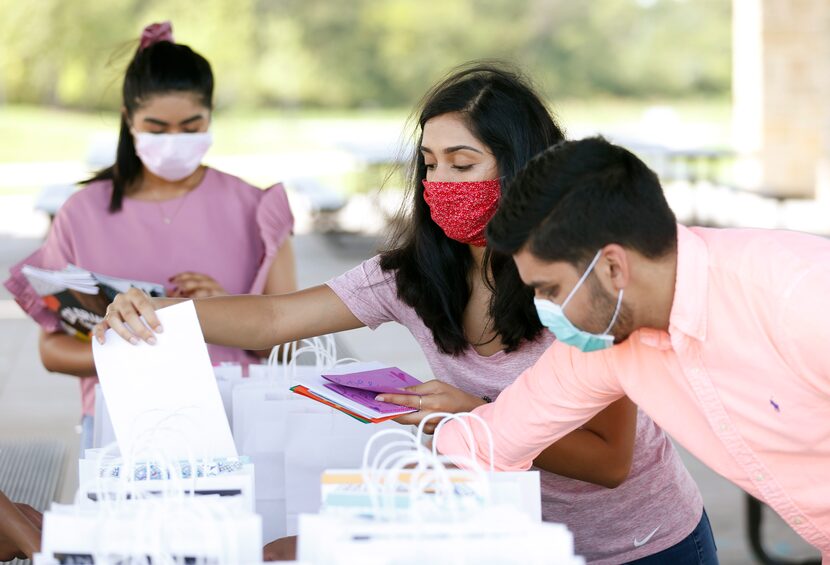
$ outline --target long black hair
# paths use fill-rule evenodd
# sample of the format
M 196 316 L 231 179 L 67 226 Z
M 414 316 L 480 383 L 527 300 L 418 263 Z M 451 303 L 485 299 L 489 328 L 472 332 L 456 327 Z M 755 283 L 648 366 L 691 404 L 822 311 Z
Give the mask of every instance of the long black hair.
M 390 248 L 381 254 L 380 265 L 384 271 L 394 271 L 399 299 L 413 308 L 432 333 L 437 347 L 446 354 L 459 355 L 471 346 L 463 330 L 463 313 L 469 301 L 471 290 L 468 278 L 473 259 L 468 246 L 448 238 L 432 219 L 423 195 L 422 181 L 427 177 L 423 155 L 419 151 L 424 125 L 431 118 L 453 112 L 461 114 L 472 134 L 489 148 L 495 156 L 504 191 L 518 171 L 536 154 L 564 139 L 564 135 L 551 114 L 529 83 L 519 72 L 503 63 L 471 63 L 456 70 L 429 91 L 422 100 L 416 128 L 417 144 L 407 177 L 407 186 L 412 195 L 411 208 L 391 240 Z M 485 250 L 483 270 L 485 280 L 492 293 L 489 310 L 495 332 L 509 351 L 516 350 L 524 340 L 535 340 L 542 328 L 532 303 L 532 291 L 522 283 L 511 256 Z
M 139 47 L 127 68 L 122 89 L 122 101 L 123 105 L 115 163 L 97 173 L 82 184 L 103 180 L 112 180 L 113 189 L 109 207 L 109 212 L 116 212 L 121 209 L 125 192 L 142 175 L 143 167 L 136 151 L 129 123 L 135 111 L 152 96 L 174 92 L 186 92 L 196 94 L 205 107 L 212 110 L 214 81 L 210 64 L 205 58 L 187 46 L 166 41 L 159 41 L 144 48 Z

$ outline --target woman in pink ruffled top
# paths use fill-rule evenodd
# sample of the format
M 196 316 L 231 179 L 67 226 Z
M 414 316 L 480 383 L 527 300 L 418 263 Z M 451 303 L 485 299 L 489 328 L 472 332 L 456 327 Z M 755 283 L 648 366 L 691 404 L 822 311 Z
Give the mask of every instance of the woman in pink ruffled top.
M 295 265 L 290 238 L 294 222 L 283 186 L 277 185 L 263 191 L 231 175 L 200 164 L 211 143 L 210 127 L 214 76 L 207 60 L 184 45 L 174 43 L 169 22 L 146 27 L 139 47 L 125 74 L 121 126 L 115 164 L 94 176 L 60 208 L 44 245 L 11 269 L 11 277 L 4 283 L 24 310 L 41 325 L 40 356 L 47 370 L 80 377 L 83 413 L 83 445 L 90 446 L 94 405 L 95 369 L 90 344 L 61 332 L 57 316 L 47 309 L 20 271 L 24 264 L 50 269 L 61 269 L 70 263 L 106 275 L 165 284 L 168 296 L 203 297 L 231 294 L 285 293 L 296 289 Z M 211 361 L 248 363 L 258 358 L 252 351 L 209 345 Z

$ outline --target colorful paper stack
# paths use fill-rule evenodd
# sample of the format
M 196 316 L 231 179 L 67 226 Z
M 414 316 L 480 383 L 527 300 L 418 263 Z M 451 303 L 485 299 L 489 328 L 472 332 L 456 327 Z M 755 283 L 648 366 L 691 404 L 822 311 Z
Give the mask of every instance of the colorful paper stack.
M 332 369 L 316 377 L 298 378 L 291 391 L 336 409 L 364 423 L 379 423 L 417 410 L 405 406 L 374 400 L 378 394 L 414 394 L 404 389 L 423 383 L 396 367 L 384 366 L 378 363 L 355 363 Z

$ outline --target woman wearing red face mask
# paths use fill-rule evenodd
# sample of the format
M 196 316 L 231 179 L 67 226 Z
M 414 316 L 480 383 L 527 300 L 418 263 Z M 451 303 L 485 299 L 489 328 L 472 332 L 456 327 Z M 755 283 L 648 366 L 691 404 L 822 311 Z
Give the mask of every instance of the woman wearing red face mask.
M 496 209 L 503 187 L 531 157 L 564 137 L 539 97 L 516 73 L 498 67 L 478 65 L 455 73 L 427 94 L 418 119 L 418 146 L 408 183 L 414 197 L 408 220 L 387 251 L 324 285 L 285 296 L 227 297 L 195 301 L 206 341 L 237 347 L 263 348 L 301 338 L 394 321 L 406 326 L 417 339 L 437 379 L 410 389 L 419 396 L 380 395 L 382 399 L 410 406 L 420 411 L 397 419 L 404 424 L 416 424 L 430 412 L 466 412 L 494 398 L 549 347 L 554 337 L 543 330 L 533 305 L 533 292 L 522 284 L 511 258 L 492 254 L 485 248 L 484 228 Z M 593 563 L 619 563 L 643 559 L 645 563 L 707 563 L 716 561 L 711 533 L 698 490 L 662 430 L 624 398 L 542 453 L 536 461 L 542 477 L 542 507 L 545 520 L 564 522 L 574 532 L 577 552 Z M 157 332 L 155 309 L 168 303 L 133 291 L 118 297 L 104 323 L 95 329 L 99 340 L 108 325 L 125 338 L 152 340 L 152 332 L 136 319 L 140 313 Z M 283 542 L 271 547 L 276 551 L 289 543 Z M 140 329 L 133 335 L 125 325 Z
M 105 275 L 164 284 L 169 296 L 206 297 L 226 294 L 290 292 L 297 289 L 290 236 L 294 222 L 282 185 L 262 191 L 233 176 L 200 164 L 211 143 L 210 127 L 214 80 L 209 61 L 186 46 L 174 42 L 170 23 L 148 25 L 124 76 L 120 131 L 115 164 L 97 174 L 60 209 L 43 247 L 11 269 L 11 278 L 4 283 L 22 307 L 41 327 L 40 356 L 47 370 L 80 377 L 83 417 L 82 447 L 91 447 L 93 425 L 95 373 L 91 344 L 62 333 L 57 316 L 47 309 L 21 272 L 22 265 L 61 270 L 70 263 Z M 242 349 L 210 346 L 212 362 L 258 362 L 255 355 Z

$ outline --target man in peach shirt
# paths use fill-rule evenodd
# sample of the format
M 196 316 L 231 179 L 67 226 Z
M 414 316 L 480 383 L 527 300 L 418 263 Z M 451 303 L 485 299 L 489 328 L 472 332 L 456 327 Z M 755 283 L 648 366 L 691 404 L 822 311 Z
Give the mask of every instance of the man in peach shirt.
M 830 240 L 794 232 L 766 230 L 686 228 L 677 224 L 655 174 L 632 154 L 599 138 L 559 144 L 533 159 L 505 192 L 497 214 L 488 226 L 488 246 L 513 255 L 522 279 L 536 290 L 536 305 L 541 320 L 558 338 L 545 354 L 494 402 L 476 410 L 494 432 L 495 465 L 498 470 L 526 470 L 541 451 L 626 394 L 675 439 L 720 474 L 772 507 L 806 540 L 820 549 L 825 563 L 830 563 Z M 447 455 L 469 456 L 472 447 L 478 461 L 489 462 L 482 429 L 473 422 L 478 446 L 470 446 L 458 422 L 446 425 L 437 438 L 438 450 Z

